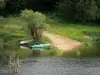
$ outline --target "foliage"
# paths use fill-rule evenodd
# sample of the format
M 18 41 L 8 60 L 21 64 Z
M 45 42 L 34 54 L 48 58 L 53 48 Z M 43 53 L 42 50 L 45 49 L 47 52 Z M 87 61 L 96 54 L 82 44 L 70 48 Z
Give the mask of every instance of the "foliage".
M 84 21 L 82 22 L 87 21 L 88 21 L 100 19 L 99 8 L 98 2 L 94 0 L 63 0 L 59 2 L 57 7 L 58 11 L 58 15 L 59 15 L 68 19 L 75 20 Z
M 25 8 L 26 2 L 23 0 L 4 0 L 5 6 L 5 8 L 0 12 L 3 12 L 5 14 L 6 12 L 7 15 L 15 13 L 19 13 L 20 11 L 21 10 Z
M 44 26 L 44 22 L 46 17 L 44 17 L 46 16 L 38 12 L 34 12 L 31 10 L 27 10 L 27 9 L 23 11 L 22 10 L 21 17 L 22 17 L 25 22 L 26 20 L 26 25 L 24 26 L 26 33 L 27 31 L 29 36 L 30 35 L 34 41 L 39 42 L 40 42 L 41 36 L 43 30 L 42 30 Z
M 55 5 L 57 1 L 59 1 L 59 0 L 43 0 L 41 1 L 41 0 L 2 0 L 2 1 L 4 1 L 5 4 L 5 8 L 2 9 L 2 10 L 0 10 L 0 15 L 3 15 L 3 16 L 8 16 L 9 14 L 17 14 L 20 13 L 20 10 L 23 10 L 23 9 L 32 9 L 32 10 L 36 11 L 36 10 L 39 10 L 39 11 L 47 11 L 48 10 L 48 11 L 51 11 L 55 9 Z M 2 3 L 0 2 L 0 4 Z M 0 0 L 1 1 L 1 0 Z
M 5 3 L 4 0 L 0 0 L 0 9 L 4 8 L 5 7 Z

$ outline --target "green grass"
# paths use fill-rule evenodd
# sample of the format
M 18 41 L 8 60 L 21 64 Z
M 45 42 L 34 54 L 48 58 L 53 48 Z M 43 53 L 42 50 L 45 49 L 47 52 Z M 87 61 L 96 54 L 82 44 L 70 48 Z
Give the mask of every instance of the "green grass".
M 52 32 L 56 34 L 58 34 L 67 38 L 69 38 L 82 42 L 86 43 L 87 44 L 83 46 L 79 48 L 74 49 L 70 51 L 64 52 L 62 56 L 73 57 L 78 57 L 76 56 L 85 57 L 89 57 L 100 56 L 100 47 L 98 47 L 96 46 L 100 44 L 100 25 L 95 23 L 76 23 L 66 20 L 65 19 L 50 15 L 46 14 L 47 16 L 47 21 L 45 27 L 46 25 L 46 30 Z M 90 36 L 93 40 L 92 41 L 87 39 L 82 36 L 86 35 Z M 99 41 L 96 41 L 96 39 L 98 39 L 99 37 Z M 78 52 L 80 52 L 80 55 L 78 55 Z M 88 43 L 90 44 L 88 46 L 87 42 Z M 98 42 L 99 44 L 96 43 Z
M 7 43 L 9 44 L 2 46 L 1 44 L 0 47 L 0 52 L 2 52 L 8 55 L 9 52 L 13 52 L 15 50 L 17 54 L 21 56 L 21 57 L 25 57 L 30 56 L 32 55 L 32 51 L 30 50 L 23 50 L 19 48 L 19 43 L 22 39 L 23 40 L 29 39 L 27 35 L 24 31 L 22 27 L 25 23 L 18 17 L 6 17 L 8 18 L 4 18 L 1 20 L 0 18 L 0 43 Z M 83 33 L 84 31 L 90 34 L 88 35 L 94 39 L 94 40 L 100 37 L 92 33 L 100 33 L 100 26 L 96 24 L 88 23 L 84 24 L 82 23 L 78 23 L 76 24 L 69 21 L 65 20 L 61 18 L 56 17 L 51 15 L 47 15 L 47 19 L 45 27 L 47 31 L 48 30 L 49 31 L 63 36 L 66 37 L 76 40 L 84 42 L 89 42 L 84 38 L 83 37 Z M 46 48 L 45 49 L 45 50 L 41 52 L 42 56 L 77 56 L 76 52 L 77 52 L 78 49 L 81 53 L 81 56 L 86 56 L 90 55 L 91 56 L 95 56 L 95 54 L 99 52 L 99 49 L 95 48 L 96 47 L 95 45 L 92 49 L 92 47 L 86 46 L 83 48 L 81 48 L 67 52 L 64 53 L 64 54 L 58 49 L 51 46 Z M 50 43 L 52 41 L 47 37 L 42 37 L 42 42 L 46 43 Z
M 100 35 L 100 25 L 98 25 L 94 23 L 93 24 L 91 23 L 76 23 L 78 24 L 74 23 L 73 23 L 64 19 L 56 17 L 57 16 L 47 15 L 47 17 L 46 30 L 50 31 L 63 36 L 74 39 L 75 40 L 81 41 L 84 42 L 85 40 L 83 36 L 84 34 L 83 35 L 84 31 L 88 33 L 92 33 L 90 34 L 94 33 L 98 33 Z M 94 39 L 99 38 L 100 38 L 100 36 L 95 35 L 95 34 L 91 35 L 88 35 Z
M 7 56 L 14 51 L 16 51 L 17 55 L 18 55 L 23 58 L 24 57 L 28 57 L 32 56 L 32 51 L 30 50 L 24 49 L 20 49 L 20 47 L 19 43 L 21 40 L 25 40 L 29 39 L 27 35 L 24 31 L 23 29 L 23 25 L 25 24 L 19 17 L 15 17 L 11 16 L 11 17 L 4 18 L 0 20 L 0 43 L 2 43 L 2 45 L 0 45 L 0 52 L 1 52 L 5 55 Z M 45 49 L 45 50 L 41 52 L 42 56 L 52 56 L 50 55 L 55 56 L 53 55 L 57 56 L 60 56 L 61 52 L 56 50 L 59 50 L 51 46 L 46 48 Z M 44 35 L 41 39 L 43 43 L 50 43 L 51 41 L 48 37 L 44 37 Z
M 71 50 L 71 51 L 64 52 L 62 56 L 65 57 L 100 57 L 100 47 L 98 48 L 95 46 L 90 47 L 92 46 L 86 46 L 85 44 L 85 46 Z
M 43 51 L 41 53 L 42 56 L 54 56 L 58 57 L 63 55 L 63 52 L 60 50 L 56 48 L 51 46 L 52 47 L 47 48 Z
M 21 21 L 22 20 L 18 17 L 6 17 L 8 18 L 4 18 L 0 19 L 0 52 L 4 53 L 6 55 L 10 55 L 8 54 L 14 51 L 18 52 L 16 53 L 18 54 L 22 57 L 24 56 L 28 56 L 32 53 L 28 50 L 21 50 L 19 46 L 19 43 L 21 40 L 28 39 L 27 35 L 25 33 L 22 29 L 22 24 L 25 22 Z

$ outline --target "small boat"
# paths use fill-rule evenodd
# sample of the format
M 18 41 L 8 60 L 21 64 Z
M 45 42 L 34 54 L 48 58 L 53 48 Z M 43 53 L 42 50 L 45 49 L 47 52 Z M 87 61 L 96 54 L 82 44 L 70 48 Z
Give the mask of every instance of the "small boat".
M 32 51 L 43 51 L 45 49 L 41 48 L 31 48 Z
M 33 41 L 31 40 L 23 40 L 25 41 L 21 41 L 20 44 L 20 45 L 27 44 Z
M 41 48 L 46 47 L 51 45 L 49 44 L 41 44 L 37 45 L 33 45 L 30 47 L 35 48 Z
M 33 41 L 31 40 L 24 40 L 26 41 L 21 41 L 20 44 L 20 48 L 24 49 L 28 49 L 40 51 L 45 50 L 43 48 L 51 45 L 49 44 L 41 44 L 29 46 L 29 43 Z
M 41 44 L 37 45 L 32 45 L 31 48 L 33 50 L 43 51 L 44 49 L 43 48 L 51 45 L 49 44 Z

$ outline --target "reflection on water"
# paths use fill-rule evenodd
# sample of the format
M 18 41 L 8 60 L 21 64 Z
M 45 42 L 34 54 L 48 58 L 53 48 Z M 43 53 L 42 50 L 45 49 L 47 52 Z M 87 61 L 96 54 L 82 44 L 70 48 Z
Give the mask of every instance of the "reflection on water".
M 100 75 L 100 58 L 57 58 L 55 57 L 51 58 L 53 57 L 50 57 L 46 58 L 36 58 L 28 59 L 24 60 L 23 65 L 22 63 L 21 68 L 20 75 Z M 1 68 L 0 71 L 0 75 L 8 75 L 7 72 L 7 68 L 5 67 L 6 68 Z

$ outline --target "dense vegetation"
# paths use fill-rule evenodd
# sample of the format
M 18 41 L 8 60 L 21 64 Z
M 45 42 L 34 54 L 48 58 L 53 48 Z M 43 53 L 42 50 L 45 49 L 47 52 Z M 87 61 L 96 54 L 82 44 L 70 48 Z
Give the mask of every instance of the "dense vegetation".
M 24 29 L 26 33 L 30 36 L 31 40 L 32 38 L 34 42 L 41 42 L 42 32 L 43 32 L 44 22 L 46 18 L 45 15 L 42 14 L 38 12 L 34 12 L 31 10 L 24 10 L 23 12 L 22 10 L 21 16 L 24 21 L 26 24 L 25 26 L 24 24 Z
M 100 21 L 100 0 L 63 0 L 59 2 L 57 8 L 58 6 L 58 11 L 59 15 L 65 17 L 65 18 L 70 19 L 76 21 L 83 21 L 81 22 L 88 21 Z
M 1 9 L 0 10 L 0 14 L 6 16 L 9 14 L 15 13 L 19 13 L 21 11 L 19 10 L 27 9 L 31 9 L 35 11 L 51 11 L 49 12 L 53 11 L 57 11 L 57 14 L 62 17 L 65 18 L 70 19 L 76 21 L 83 21 L 81 22 L 89 21 L 93 21 L 100 22 L 100 0 L 0 0 L 0 5 Z
M 21 11 L 19 10 L 28 9 L 32 9 L 36 11 L 38 10 L 39 11 L 53 11 L 55 8 L 56 2 L 60 0 L 0 0 L 0 5 L 2 5 L 3 6 L 4 4 L 4 8 L 0 10 L 0 14 L 6 16 L 9 14 L 19 13 Z

